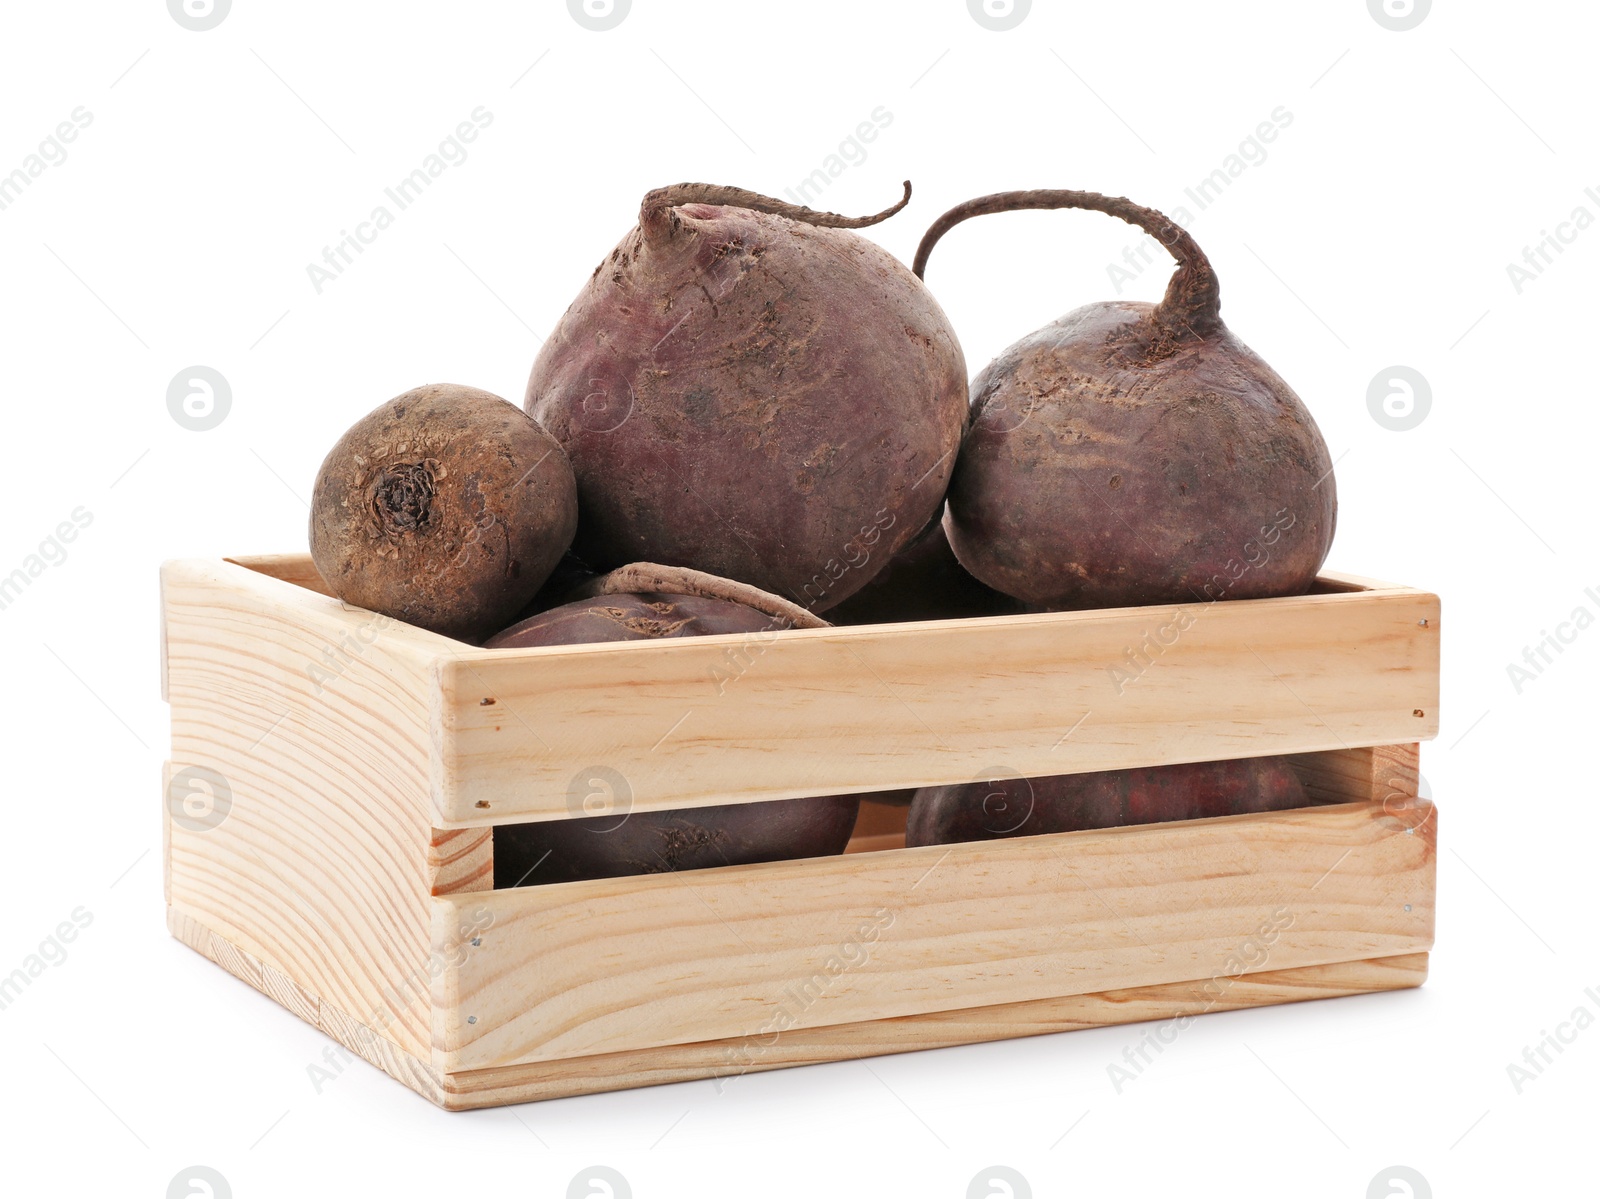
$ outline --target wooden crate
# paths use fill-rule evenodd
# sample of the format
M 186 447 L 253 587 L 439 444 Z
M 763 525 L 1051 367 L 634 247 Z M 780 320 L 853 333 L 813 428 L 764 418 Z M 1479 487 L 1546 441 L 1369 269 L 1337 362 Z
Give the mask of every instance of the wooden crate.
M 733 1080 L 751 1070 L 1419 985 L 1433 939 L 1436 819 L 1417 791 L 1417 742 L 1437 734 L 1439 599 L 1415 589 L 1331 574 L 1308 597 L 520 650 L 482 651 L 330 599 L 306 556 L 169 562 L 163 569 L 163 685 L 173 721 L 164 810 L 166 898 L 172 934 L 437 1104 L 454 1110 L 687 1079 Z M 581 814 L 599 779 L 636 811 L 1262 755 L 1290 754 L 1319 807 L 1277 813 L 924 848 L 903 847 L 904 810 L 867 803 L 846 856 L 493 891 L 493 827 Z

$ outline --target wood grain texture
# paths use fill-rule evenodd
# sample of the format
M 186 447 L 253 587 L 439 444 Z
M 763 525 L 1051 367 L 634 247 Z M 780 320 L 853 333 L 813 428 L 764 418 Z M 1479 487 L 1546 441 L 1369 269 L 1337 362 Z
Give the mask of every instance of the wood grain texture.
M 1417 796 L 1419 777 L 1419 745 L 1410 744 L 1339 750 L 1319 753 L 1292 755 L 1290 761 L 1311 799 L 1320 802 L 1344 802 L 1367 798 L 1380 803 L 1405 800 Z
M 1404 815 L 1369 802 L 1224 818 L 566 884 L 435 899 L 435 957 L 449 958 L 469 911 L 485 907 L 491 916 L 477 946 L 450 959 L 434 985 L 435 1064 L 449 1072 L 756 1034 L 771 1020 L 806 1028 L 1205 977 L 1244 952 L 1248 969 L 1285 968 L 1426 951 L 1433 939 L 1435 824 L 1408 834 Z M 1286 920 L 1260 956 L 1243 949 Z
M 623 777 L 635 812 L 954 782 L 1007 775 L 1040 775 L 1416 741 L 1437 733 L 1438 599 L 1426 593 L 1396 588 L 1170 608 L 1127 609 L 784 632 L 760 638 L 709 637 L 662 642 L 466 652 L 440 664 L 434 784 L 439 828 L 565 817 L 573 780 L 600 767 Z
M 701 1079 L 713 1079 L 725 1094 L 743 1073 L 1131 1023 L 1417 987 L 1427 979 L 1428 954 L 1418 954 L 1246 974 L 1215 994 L 1206 990 L 1207 979 L 787 1032 L 767 1044 L 734 1039 L 446 1075 L 440 1077 L 443 1107 L 462 1109 Z
M 427 860 L 429 876 L 433 879 L 431 894 L 436 895 L 493 890 L 493 830 L 488 827 L 456 830 L 431 829 Z
M 320 574 L 309 554 L 280 554 L 276 555 L 257 555 L 230 557 L 226 561 L 309 590 L 318 594 L 331 597 L 333 593 Z
M 172 935 L 371 1064 L 440 1106 L 452 1106 L 437 1074 L 427 1063 L 399 1048 L 393 1040 L 337 1008 L 250 953 L 235 946 L 181 909 L 168 907 L 168 927 Z
M 1327 576 L 1314 596 L 1205 606 L 1119 684 L 1112 670 L 1173 616 L 1160 608 L 786 632 L 754 644 L 739 638 L 488 653 L 337 602 L 303 555 L 169 563 L 163 570 L 163 679 L 174 726 L 163 816 L 164 876 L 172 934 L 439 1105 L 470 1107 L 1101 1024 L 1418 984 L 1433 935 L 1436 819 L 1417 792 L 1416 741 L 1437 730 L 1437 598 L 1351 576 Z M 1000 769 L 1039 774 L 1290 752 L 1317 809 L 927 849 L 899 848 L 904 809 L 871 812 L 846 856 L 493 892 L 492 824 L 567 815 L 570 777 L 597 765 L 623 771 L 634 811 L 961 781 Z M 220 821 L 173 804 L 195 768 L 221 775 L 231 804 Z
M 855 854 L 881 851 L 902 848 L 905 842 L 905 833 L 903 829 L 897 833 L 891 832 L 853 836 L 844 850 L 844 854 Z
M 892 804 L 863 800 L 859 807 L 857 820 L 852 832 L 852 839 L 888 834 L 904 834 L 909 810 L 909 803 Z
M 234 947 L 179 910 L 168 911 L 172 934 L 425 1098 L 446 1110 L 464 1110 L 710 1078 L 724 1091 L 745 1074 L 788 1067 L 1215 1012 L 1416 987 L 1427 979 L 1427 953 L 1246 974 L 1220 988 L 1207 979 L 787 1032 L 752 1045 L 741 1038 L 449 1074 L 441 1073 Z
M 433 662 L 457 643 L 365 612 L 232 563 L 170 562 L 162 570 L 174 773 L 200 767 L 225 779 L 232 806 L 215 826 L 167 817 L 171 903 L 299 985 L 372 1023 L 382 1021 L 398 1046 L 425 1057 L 429 1046 L 430 872 L 447 866 L 430 858 L 429 730 Z

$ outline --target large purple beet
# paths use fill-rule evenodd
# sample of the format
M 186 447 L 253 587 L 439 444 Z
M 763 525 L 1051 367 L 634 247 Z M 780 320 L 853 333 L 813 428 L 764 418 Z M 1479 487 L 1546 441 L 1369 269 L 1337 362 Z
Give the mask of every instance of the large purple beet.
M 601 571 L 638 559 L 690 567 L 752 584 L 820 612 L 857 590 L 933 518 L 940 507 L 967 418 L 965 364 L 950 322 L 920 280 L 881 247 L 848 230 L 890 216 L 850 219 L 787 204 L 740 189 L 686 183 L 647 194 L 636 226 L 594 273 L 537 355 L 527 387 L 526 409 L 564 445 L 577 478 L 580 516 L 575 552 Z

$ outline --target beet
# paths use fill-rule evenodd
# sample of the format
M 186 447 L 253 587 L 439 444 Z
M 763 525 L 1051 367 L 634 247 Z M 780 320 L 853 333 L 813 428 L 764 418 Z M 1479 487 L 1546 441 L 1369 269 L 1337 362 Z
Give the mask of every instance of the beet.
M 979 582 L 956 560 L 941 522 L 933 524 L 895 557 L 857 593 L 828 611 L 832 624 L 854 625 L 1016 614 L 1024 612 L 1024 604 Z
M 1310 803 L 1296 774 L 1283 757 L 1264 757 L 1032 778 L 1005 778 L 969 784 L 923 788 L 915 794 L 908 816 L 906 845 L 913 846 L 984 840 L 1279 810 L 1306 806 Z
M 529 378 L 525 406 L 565 446 L 577 475 L 581 513 L 575 550 L 602 571 L 638 559 L 695 568 L 747 582 L 821 612 L 857 590 L 938 512 L 967 419 L 965 362 L 949 321 L 922 283 L 889 253 L 849 230 L 887 218 L 906 202 L 864 219 L 817 212 L 735 188 L 682 183 L 645 196 L 637 225 L 598 268 L 541 349 Z
M 528 604 L 571 543 L 577 520 L 575 481 L 561 446 L 520 409 L 495 395 L 469 387 L 444 384 L 418 388 L 379 406 L 349 429 L 324 459 L 314 487 L 309 531 L 311 557 L 333 593 L 347 602 L 453 637 L 472 641 L 503 626 Z
M 850 838 L 862 795 L 839 795 L 655 812 L 599 816 L 497 826 L 494 836 L 495 887 L 509 887 L 839 854 Z M 708 634 L 763 633 L 791 627 L 826 627 L 828 623 L 788 602 L 745 585 L 692 571 L 640 562 L 586 584 L 595 597 L 566 604 L 523 621 L 488 640 L 489 649 L 689 637 Z
M 662 639 L 717 634 L 769 632 L 786 626 L 768 614 L 729 600 L 661 592 L 641 592 L 577 600 L 528 618 L 487 640 L 485 648 L 525 648 L 583 643 Z
M 857 819 L 859 797 L 851 795 L 725 805 L 716 807 L 578 818 L 496 827 L 494 837 L 494 886 L 504 888 L 841 854 Z
M 1307 409 L 1284 381 L 1222 324 L 1217 279 L 1205 255 L 1186 232 L 1159 212 L 1096 193 L 1052 190 L 998 193 L 953 207 L 927 231 L 913 267 L 920 277 L 934 244 L 956 224 L 978 215 L 1023 209 L 1086 208 L 1135 224 L 1164 244 L 1179 264 L 1160 303 L 1108 301 L 1080 307 L 1002 351 L 973 381 L 973 418 L 950 487 L 946 527 L 956 557 L 981 582 L 1037 607 L 1059 610 L 1302 594 L 1310 588 L 1335 533 L 1336 500 L 1329 450 Z

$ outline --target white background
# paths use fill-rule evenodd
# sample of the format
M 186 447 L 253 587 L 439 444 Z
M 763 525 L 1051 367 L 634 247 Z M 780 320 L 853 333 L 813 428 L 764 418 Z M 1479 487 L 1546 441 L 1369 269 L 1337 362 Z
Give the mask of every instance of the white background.
M 1442 2 L 1412 31 L 1386 30 L 1361 3 L 1044 3 L 1009 33 L 982 28 L 960 0 L 794 4 L 643 0 L 610 32 L 584 29 L 557 0 L 422 4 L 243 0 L 210 32 L 183 29 L 158 0 L 7 4 L 0 42 L 0 174 L 18 167 L 80 105 L 93 121 L 0 215 L 6 473 L 0 575 L 82 506 L 93 523 L 1 616 L 8 790 L 0 974 L 14 969 L 77 907 L 93 914 L 69 954 L 1 1013 L 8 1193 L 160 1196 L 184 1166 L 219 1169 L 236 1195 L 562 1195 L 581 1167 L 610 1164 L 640 1195 L 962 1194 L 979 1168 L 1004 1163 L 1029 1179 L 1033 1193 L 1362 1196 L 1381 1167 L 1411 1165 L 1440 1196 L 1574 1193 L 1592 1182 L 1600 1029 L 1588 1029 L 1518 1095 L 1506 1067 L 1600 989 L 1593 910 L 1595 684 L 1600 632 L 1589 628 L 1519 694 L 1506 668 L 1580 606 L 1600 616 L 1595 514 L 1597 226 L 1518 292 L 1506 267 L 1581 205 L 1600 218 L 1593 93 L 1594 6 Z M 1110 1029 L 744 1077 L 720 1094 L 705 1082 L 449 1116 L 360 1062 L 316 1093 L 306 1073 L 330 1042 L 165 934 L 158 848 L 159 774 L 168 732 L 157 679 L 157 563 L 168 557 L 300 550 L 314 468 L 341 430 L 380 401 L 425 381 L 469 382 L 517 400 L 538 343 L 655 186 L 688 178 L 783 192 L 815 169 L 880 105 L 893 121 L 816 202 L 839 212 L 877 211 L 914 180 L 913 206 L 869 235 L 908 261 L 923 228 L 952 202 L 1005 187 L 1085 187 L 1172 208 L 1281 105 L 1293 122 L 1191 227 L 1220 272 L 1228 323 L 1300 391 L 1337 456 L 1341 515 L 1330 567 L 1429 587 L 1444 596 L 1443 728 L 1422 762 L 1442 814 L 1437 953 L 1423 990 L 1207 1017 L 1119 1095 L 1105 1070 L 1143 1030 Z M 1001 347 L 1073 306 L 1117 294 L 1106 269 L 1137 236 L 1098 214 L 1028 213 L 970 223 L 944 241 L 928 274 L 976 370 Z M 319 295 L 305 270 L 481 104 L 494 118 L 469 152 Z M 214 430 L 190 432 L 167 413 L 168 381 L 198 363 L 227 377 L 233 407 Z M 1416 429 L 1391 432 L 1368 413 L 1368 383 L 1397 363 L 1430 381 L 1433 409 Z M 1167 272 L 1150 268 L 1122 294 L 1155 299 Z

